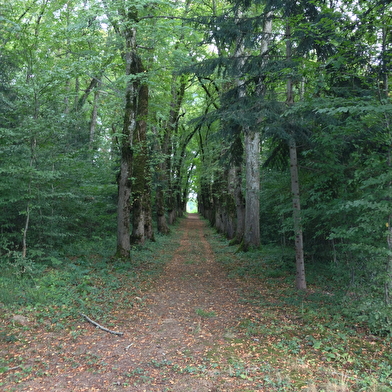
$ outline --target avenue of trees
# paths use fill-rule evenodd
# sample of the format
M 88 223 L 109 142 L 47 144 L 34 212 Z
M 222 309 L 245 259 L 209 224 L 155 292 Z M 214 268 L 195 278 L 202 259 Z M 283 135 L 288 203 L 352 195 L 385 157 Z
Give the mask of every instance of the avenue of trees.
M 169 233 L 173 223 L 184 214 L 189 194 L 197 194 L 198 211 L 240 251 L 257 251 L 266 247 L 280 248 L 288 256 L 277 261 L 292 267 L 296 288 L 307 290 L 306 267 L 335 270 L 335 280 L 345 280 L 347 293 L 361 298 L 358 314 L 377 319 L 381 328 L 388 328 L 392 315 L 392 147 L 390 74 L 392 66 L 392 14 L 389 0 L 239 0 L 154 1 L 146 0 L 7 0 L 0 5 L 0 249 L 1 263 L 55 263 L 67 246 L 76 242 L 112 240 L 112 254 L 128 263 L 131 248 Z

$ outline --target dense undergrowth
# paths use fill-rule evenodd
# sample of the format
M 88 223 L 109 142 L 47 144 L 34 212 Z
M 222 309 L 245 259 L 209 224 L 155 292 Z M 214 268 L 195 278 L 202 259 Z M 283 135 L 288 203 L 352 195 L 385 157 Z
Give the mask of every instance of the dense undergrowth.
M 392 391 L 392 341 L 388 321 L 377 318 L 377 309 L 373 309 L 375 315 L 373 319 L 363 309 L 363 295 L 350 286 L 345 278 L 347 272 L 335 265 L 321 267 L 313 265 L 307 265 L 308 289 L 305 293 L 294 290 L 294 279 L 295 269 L 291 250 L 268 247 L 245 253 L 239 252 L 218 234 L 209 236 L 209 240 L 216 252 L 217 261 L 228 271 L 229 276 L 247 281 L 250 290 L 243 293 L 242 300 L 251 303 L 257 308 L 260 316 L 242 320 L 238 328 L 244 331 L 253 339 L 269 346 L 269 350 L 263 350 L 264 361 L 271 367 L 270 390 L 287 391 L 305 390 L 310 391 L 370 391 L 385 392 Z

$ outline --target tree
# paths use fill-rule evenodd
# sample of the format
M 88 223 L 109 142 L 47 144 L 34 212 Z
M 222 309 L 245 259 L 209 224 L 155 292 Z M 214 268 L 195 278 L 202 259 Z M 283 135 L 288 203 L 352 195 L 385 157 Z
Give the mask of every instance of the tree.
M 123 56 L 125 64 L 126 86 L 124 118 L 120 143 L 121 148 L 120 167 L 118 178 L 117 237 L 117 250 L 116 254 L 120 257 L 128 258 L 131 245 L 131 234 L 130 219 L 131 207 L 133 211 L 133 217 L 132 242 L 143 243 L 147 236 L 148 240 L 153 238 L 148 177 L 148 163 L 146 139 L 146 122 L 148 111 L 148 90 L 145 69 L 138 51 L 137 28 L 139 21 L 139 13 L 138 8 L 131 4 L 127 4 L 117 9 L 119 21 L 111 16 L 110 4 L 105 2 L 106 9 L 116 34 L 124 39 Z
M 85 30 L 86 22 L 77 23 L 86 16 L 82 5 L 75 0 L 74 5 L 79 14 L 72 13 L 66 2 L 30 4 L 23 2 L 13 2 L 12 7 L 4 6 L 5 28 L 2 35 L 5 53 L 12 54 L 14 68 L 12 72 L 13 88 L 12 95 L 12 112 L 1 111 L 4 119 L 3 134 L 13 136 L 1 138 L 3 169 L 2 173 L 4 190 L 2 201 L 7 207 L 1 215 L 1 224 L 10 246 L 21 251 L 27 258 L 39 244 L 46 248 L 65 243 L 78 236 L 86 229 L 111 226 L 96 223 L 101 215 L 95 208 L 99 203 L 102 212 L 105 198 L 112 192 L 109 179 L 111 167 L 102 165 L 99 158 L 95 155 L 95 172 L 100 172 L 97 177 L 90 171 L 93 158 L 85 149 L 89 136 L 87 128 L 90 113 L 87 98 L 77 114 L 71 109 L 69 102 L 79 100 L 79 90 L 73 90 L 74 76 L 79 65 L 86 73 L 95 73 L 95 57 L 86 62 L 85 49 L 94 41 L 97 51 L 107 52 L 98 43 L 98 26 L 94 25 L 89 30 Z M 79 87 L 84 86 L 84 79 L 79 72 Z M 83 40 L 75 39 L 82 29 L 84 33 Z M 102 186 L 101 194 L 94 194 L 94 189 Z M 87 210 L 93 217 L 86 218 Z

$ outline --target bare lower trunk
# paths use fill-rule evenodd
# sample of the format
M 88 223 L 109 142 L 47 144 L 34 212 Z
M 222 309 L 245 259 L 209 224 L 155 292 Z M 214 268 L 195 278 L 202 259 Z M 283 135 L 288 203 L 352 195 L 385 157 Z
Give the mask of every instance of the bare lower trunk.
M 244 196 L 242 190 L 242 170 L 240 166 L 235 168 L 236 176 L 235 174 L 234 195 L 234 199 L 236 211 L 236 220 L 235 243 L 241 243 L 243 239 L 244 234 L 245 220 L 245 201 Z
M 245 134 L 245 150 L 246 172 L 246 184 L 245 207 L 245 227 L 243 244 L 245 249 L 252 247 L 260 247 L 260 203 L 259 199 L 260 187 L 260 133 L 248 130 Z
M 27 234 L 29 226 L 30 214 L 30 206 L 29 201 L 26 210 L 26 217 L 25 226 L 23 231 L 22 246 L 23 246 L 22 251 L 22 257 L 25 258 L 27 254 Z
M 306 283 L 304 259 L 303 244 L 303 236 L 301 224 L 301 213 L 300 200 L 299 183 L 296 142 L 293 139 L 290 144 L 290 162 L 291 182 L 291 186 L 293 201 L 293 212 L 294 230 L 295 240 L 296 262 L 296 288 L 302 290 L 306 290 Z
M 224 233 L 224 226 L 223 217 L 222 208 L 219 204 L 218 206 L 215 206 L 215 227 L 218 233 Z
M 156 202 L 157 224 L 157 229 L 159 233 L 164 234 L 169 234 L 170 230 L 168 226 L 166 217 L 165 212 L 164 193 L 163 188 L 162 186 L 158 186 L 156 190 L 156 199 L 155 197 Z
M 391 305 L 392 291 L 392 226 L 391 228 L 392 222 L 392 215 L 389 216 L 388 224 L 387 241 L 389 253 L 387 265 L 386 290 L 385 301 L 387 305 Z
M 131 186 L 130 178 L 131 176 L 131 156 L 127 157 L 123 153 L 121 159 L 120 172 L 118 178 L 118 193 L 117 216 L 117 256 L 122 257 L 129 257 L 130 247 L 130 208 Z
M 132 206 L 132 215 L 134 218 L 132 221 L 132 225 L 131 244 L 143 244 L 145 241 L 145 235 L 144 231 L 145 225 L 145 215 L 142 206 L 143 201 L 138 199 L 133 201 Z
M 235 196 L 236 176 L 237 172 L 235 166 L 231 166 L 227 174 L 228 180 L 227 187 L 227 191 L 225 203 L 225 207 L 226 211 L 225 216 L 225 233 L 228 239 L 234 239 L 236 232 L 236 211 Z
M 133 225 L 132 229 L 131 242 L 140 244 L 145 242 L 145 240 L 154 240 L 152 225 L 151 208 L 150 173 L 148 161 L 149 161 L 147 145 L 147 126 L 148 104 L 148 88 L 147 84 L 142 84 L 138 92 L 138 105 L 136 130 L 133 141 L 134 160 L 133 165 L 133 176 L 134 180 L 133 185 L 132 216 L 132 221 Z M 139 61 L 139 72 L 144 71 Z
M 387 243 L 388 249 L 387 270 L 385 288 L 385 303 L 389 306 L 392 302 L 392 214 L 388 215 L 387 230 Z M 390 147 L 388 152 L 387 163 L 387 167 L 391 172 L 392 168 L 392 148 Z M 386 127 L 389 133 L 390 146 L 392 146 L 392 132 L 388 116 L 386 118 Z M 391 195 L 392 187 L 392 183 L 389 183 L 389 190 Z
M 28 196 L 29 200 L 27 201 L 26 212 L 26 217 L 22 238 L 22 257 L 25 258 L 27 254 L 27 237 L 30 221 L 31 208 L 32 184 L 32 178 L 30 175 L 28 190 Z M 33 169 L 34 164 L 35 160 L 35 153 L 37 146 L 37 140 L 34 136 L 31 142 L 31 148 L 30 165 L 30 169 Z
M 169 210 L 168 208 L 168 221 L 169 225 L 175 224 L 174 223 L 176 220 L 176 212 L 175 210 L 170 208 Z
M 92 149 L 94 144 L 96 129 L 98 114 L 98 104 L 99 92 L 96 90 L 94 93 L 94 97 L 93 108 L 91 116 L 89 142 L 89 149 Z

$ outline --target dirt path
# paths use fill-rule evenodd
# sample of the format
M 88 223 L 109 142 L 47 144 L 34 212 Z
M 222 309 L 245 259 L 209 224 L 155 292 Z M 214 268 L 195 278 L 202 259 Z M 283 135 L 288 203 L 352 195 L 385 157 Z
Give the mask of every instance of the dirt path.
M 22 383 L 16 390 L 45 391 L 191 391 L 195 392 L 243 390 L 247 382 L 246 369 L 241 369 L 242 377 L 232 377 L 236 370 L 227 353 L 242 338 L 235 329 L 241 319 L 251 312 L 247 305 L 240 303 L 236 281 L 228 278 L 214 259 L 214 254 L 206 238 L 209 229 L 197 216 L 190 214 L 181 224 L 182 237 L 180 246 L 151 292 L 143 300 L 145 305 L 136 314 L 132 311 L 123 316 L 122 323 L 115 326 L 124 332 L 123 336 L 112 335 L 99 330 L 94 333 L 82 334 L 73 340 L 58 338 L 49 333 L 40 339 L 48 342 L 49 347 L 33 347 L 36 352 L 43 350 L 39 357 L 48 369 L 47 375 Z M 86 328 L 95 329 L 92 325 Z

